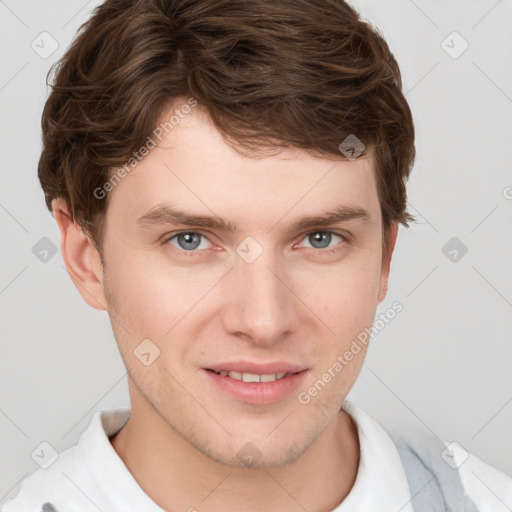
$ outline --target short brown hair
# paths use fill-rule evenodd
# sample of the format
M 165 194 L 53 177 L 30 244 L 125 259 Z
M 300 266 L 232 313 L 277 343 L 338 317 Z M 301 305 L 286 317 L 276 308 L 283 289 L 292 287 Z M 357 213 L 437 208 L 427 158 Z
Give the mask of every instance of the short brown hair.
M 395 221 L 407 226 L 415 218 L 406 211 L 406 183 L 415 159 L 413 118 L 402 90 L 401 75 L 397 62 L 378 29 L 363 21 L 355 10 L 341 0 L 105 0 L 82 26 L 67 52 L 48 72 L 54 74 L 52 89 L 42 115 L 43 148 L 38 167 L 38 174 L 49 210 L 54 198 L 63 198 L 73 218 L 90 236 L 101 253 L 103 223 L 109 196 L 102 200 L 92 192 L 106 183 L 116 168 L 123 166 L 136 150 L 142 146 L 171 101 L 181 97 L 192 97 L 204 108 L 215 125 L 233 147 L 255 150 L 264 147 L 294 147 L 327 157 L 344 158 L 338 146 L 350 135 L 355 135 L 372 154 L 382 215 L 385 245 L 390 224 Z

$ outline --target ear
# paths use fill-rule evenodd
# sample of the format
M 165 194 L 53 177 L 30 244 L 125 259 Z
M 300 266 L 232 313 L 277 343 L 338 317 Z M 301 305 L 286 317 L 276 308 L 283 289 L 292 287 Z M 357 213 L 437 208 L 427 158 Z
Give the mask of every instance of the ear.
M 381 275 L 379 287 L 378 298 L 379 303 L 383 301 L 387 293 L 388 287 L 388 282 L 390 270 L 390 264 L 396 241 L 398 232 L 398 222 L 392 222 L 389 229 L 388 236 L 388 243 L 386 248 L 384 248 L 381 269 Z
M 107 302 L 104 294 L 103 281 L 103 270 L 100 255 L 89 238 L 85 234 L 82 229 L 73 219 L 63 199 L 59 198 L 52 201 L 52 210 L 60 231 L 61 245 L 61 252 L 69 275 L 85 302 L 95 309 L 102 310 L 107 310 Z

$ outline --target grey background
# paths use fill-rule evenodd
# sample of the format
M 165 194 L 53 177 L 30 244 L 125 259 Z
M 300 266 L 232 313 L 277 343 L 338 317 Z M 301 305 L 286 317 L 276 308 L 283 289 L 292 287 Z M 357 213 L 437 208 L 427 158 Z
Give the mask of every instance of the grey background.
M 350 2 L 384 34 L 402 69 L 405 90 L 415 118 L 418 156 L 409 186 L 410 211 L 420 220 L 408 230 L 401 229 L 392 264 L 389 293 L 376 315 L 398 300 L 405 309 L 374 338 L 365 366 L 349 398 L 382 423 L 409 423 L 431 430 L 448 441 L 455 441 L 487 462 L 512 474 L 512 362 L 512 285 L 512 176 L 508 151 L 512 134 L 512 1 L 467 1 L 397 0 L 382 2 L 359 0 Z M 45 440 L 60 452 L 75 443 L 96 410 L 129 405 L 125 371 L 105 312 L 95 311 L 84 303 L 65 271 L 60 252 L 41 261 L 45 244 L 60 246 L 57 225 L 45 207 L 36 172 L 40 148 L 40 117 L 46 95 L 45 76 L 51 64 L 61 56 L 80 24 L 86 19 L 97 1 L 0 0 L 0 133 L 2 164 L 0 191 L 0 223 L 2 234 L 0 277 L 1 338 L 0 353 L 0 501 L 17 493 L 21 479 L 39 467 L 30 455 Z M 32 40 L 42 46 L 40 32 L 47 31 L 58 43 L 58 49 L 44 60 L 31 47 Z M 458 58 L 452 58 L 463 46 L 459 36 L 448 37 L 455 30 L 470 46 Z M 442 249 L 452 237 L 458 237 L 455 246 Z M 461 244 L 468 248 L 462 257 Z M 44 49 L 52 48 L 46 38 Z

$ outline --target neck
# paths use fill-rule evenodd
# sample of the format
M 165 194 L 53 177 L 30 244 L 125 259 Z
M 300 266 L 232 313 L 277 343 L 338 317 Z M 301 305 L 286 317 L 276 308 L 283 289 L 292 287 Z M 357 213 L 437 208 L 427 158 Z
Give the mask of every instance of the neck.
M 344 500 L 355 482 L 359 461 L 359 444 L 356 424 L 345 411 L 341 410 L 315 441 L 301 456 L 285 466 L 252 468 L 230 466 L 214 461 L 193 446 L 163 420 L 159 414 L 146 402 L 132 400 L 130 420 L 111 440 L 112 445 L 144 492 L 163 509 L 171 511 L 184 510 L 188 511 L 217 512 L 228 510 L 241 510 L 245 512 L 290 510 L 327 511 L 332 510 Z

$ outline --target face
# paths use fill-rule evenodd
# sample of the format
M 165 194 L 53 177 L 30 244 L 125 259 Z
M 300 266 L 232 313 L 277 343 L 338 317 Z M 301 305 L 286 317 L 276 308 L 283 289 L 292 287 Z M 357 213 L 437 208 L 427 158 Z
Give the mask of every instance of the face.
M 225 142 L 198 107 L 181 121 L 111 192 L 104 233 L 104 291 L 116 339 L 130 378 L 130 390 L 180 436 L 213 460 L 236 466 L 245 465 L 250 454 L 259 467 L 289 463 L 303 453 L 337 416 L 341 404 L 356 379 L 366 352 L 364 348 L 313 395 L 307 391 L 327 372 L 363 330 L 370 327 L 387 282 L 386 258 L 382 254 L 382 222 L 371 159 L 361 158 L 351 161 L 320 158 L 299 150 L 286 149 L 277 154 L 253 157 L 237 152 Z

